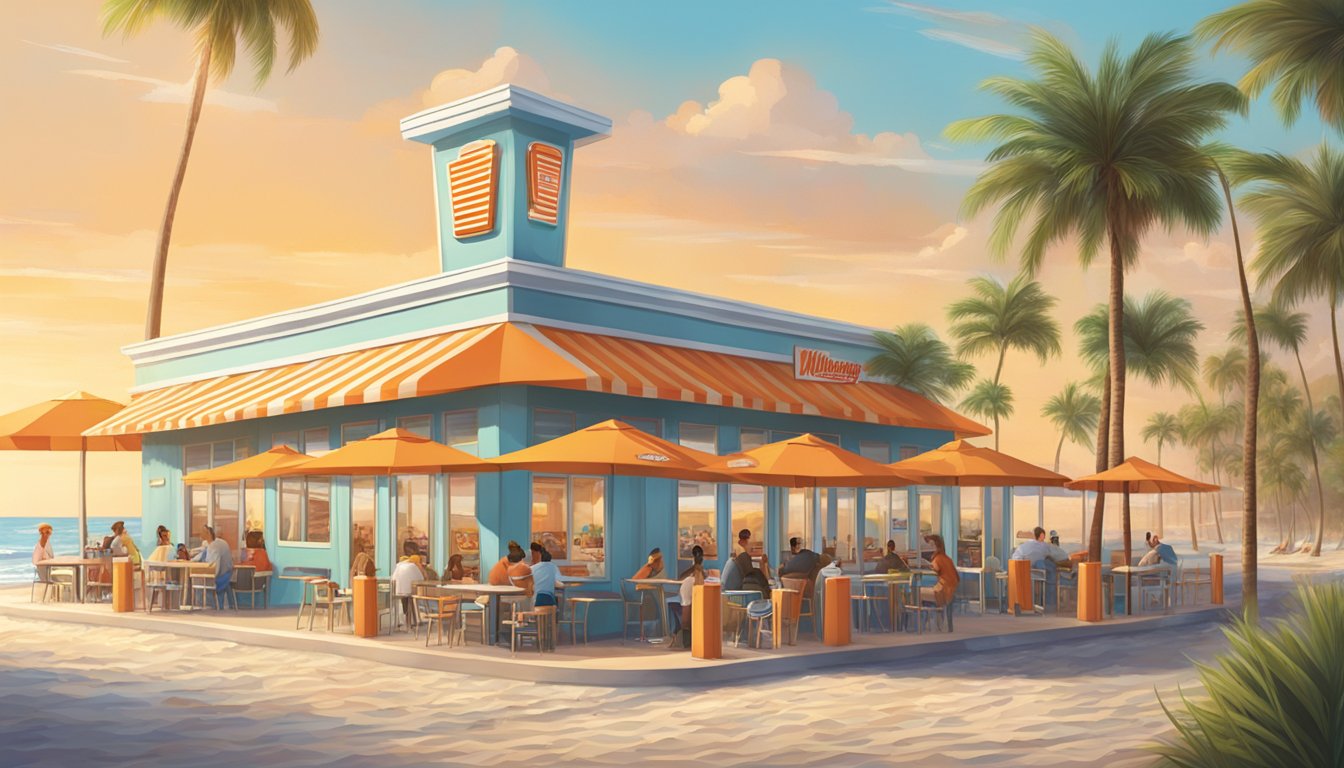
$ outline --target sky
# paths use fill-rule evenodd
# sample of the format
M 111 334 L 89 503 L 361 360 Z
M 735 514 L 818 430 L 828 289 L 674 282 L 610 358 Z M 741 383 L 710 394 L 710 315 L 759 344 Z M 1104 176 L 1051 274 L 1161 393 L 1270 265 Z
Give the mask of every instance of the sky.
M 985 273 L 1007 281 L 1018 265 L 988 254 L 988 216 L 964 217 L 960 200 L 982 165 L 987 147 L 955 144 L 943 135 L 949 122 L 1005 109 L 977 86 L 989 76 L 1025 76 L 1024 49 L 1033 26 L 1057 34 L 1091 62 L 1110 38 L 1128 52 L 1149 32 L 1182 32 L 1225 3 L 1196 0 L 1103 4 L 1054 1 L 691 2 L 656 4 L 324 0 L 317 5 L 322 42 L 312 59 L 256 88 L 248 63 L 209 91 L 178 212 L 168 270 L 164 331 L 171 334 L 305 305 L 432 274 L 438 270 L 428 149 L 398 136 L 400 117 L 509 81 L 612 117 L 613 136 L 576 152 L 567 263 L 575 267 L 880 327 L 921 321 L 947 335 L 946 305 L 967 294 L 966 280 Z M 101 34 L 98 1 L 0 2 L 0 169 L 0 344 L 8 370 L 0 382 L 0 413 L 77 389 L 125 401 L 133 370 L 119 348 L 141 338 L 152 248 L 185 124 L 192 56 L 190 36 L 164 21 L 129 39 Z M 1068 381 L 1085 378 L 1071 325 L 1105 296 L 1105 269 L 1082 270 L 1066 247 L 1051 252 L 1039 277 L 1058 303 L 1065 355 L 1045 363 L 1010 353 L 1003 378 L 1016 394 L 1016 414 L 1002 426 L 1002 449 L 1048 466 L 1058 437 L 1038 415 L 1043 402 Z M 1238 297 L 1230 237 L 1223 231 L 1206 240 L 1178 231 L 1150 235 L 1127 288 L 1135 297 L 1160 288 L 1189 299 L 1206 327 L 1200 352 L 1221 351 Z M 75 508 L 74 456 L 12 454 L 0 457 L 0 484 L 10 490 L 0 514 L 68 514 Z M 1330 135 L 1312 114 L 1286 129 L 1262 99 L 1220 137 L 1243 147 L 1302 154 Z M 138 511 L 138 457 L 105 454 L 90 459 L 90 513 L 132 515 Z M 1127 445 L 1146 454 L 1137 433 L 1149 412 L 1179 408 L 1190 396 L 1136 385 L 1130 388 Z M 1326 308 L 1304 306 L 1312 322 L 1303 358 L 1313 382 L 1331 372 Z M 1235 56 L 1203 56 L 1200 76 L 1236 81 L 1246 68 Z M 1088 448 L 1069 446 L 1063 470 L 1083 474 L 1092 466 Z M 1194 470 L 1189 456 L 1167 449 L 1173 467 Z M 991 374 L 992 359 L 973 360 Z

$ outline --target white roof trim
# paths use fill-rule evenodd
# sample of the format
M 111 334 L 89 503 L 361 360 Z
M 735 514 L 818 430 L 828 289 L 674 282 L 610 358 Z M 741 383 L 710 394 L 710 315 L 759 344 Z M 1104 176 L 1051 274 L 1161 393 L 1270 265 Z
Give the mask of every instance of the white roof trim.
M 504 259 L 436 275 L 327 302 L 191 332 L 128 345 L 121 350 L 138 366 L 309 332 L 460 297 L 513 287 L 645 309 L 823 342 L 872 347 L 873 328 L 585 271 L 511 259 Z M 512 295 L 505 315 L 473 320 L 450 328 L 470 327 L 490 322 L 519 321 L 771 360 L 785 358 L 765 353 L 637 333 L 603 326 L 577 326 L 554 319 L 516 313 Z M 392 338 L 380 338 L 296 356 L 290 363 L 441 333 L 450 326 L 438 326 Z M 274 360 L 247 366 L 250 370 L 284 364 Z M 221 375 L 216 371 L 189 379 Z
M 449 103 L 430 108 L 406 117 L 400 121 L 402 137 L 406 139 L 432 143 L 457 128 L 510 113 L 536 117 L 562 124 L 571 128 L 577 144 L 588 143 L 610 135 L 613 123 L 609 118 L 510 84 L 506 84 Z

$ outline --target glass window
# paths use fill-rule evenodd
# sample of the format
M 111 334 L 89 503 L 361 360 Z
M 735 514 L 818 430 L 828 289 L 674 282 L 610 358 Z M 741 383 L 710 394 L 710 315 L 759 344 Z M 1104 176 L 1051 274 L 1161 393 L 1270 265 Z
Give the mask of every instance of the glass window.
M 864 536 L 864 562 L 880 560 L 885 552 L 885 544 L 888 539 L 896 540 L 898 549 L 904 549 L 905 545 L 903 540 L 890 534 L 888 530 L 889 524 L 892 489 L 873 489 L 865 491 Z M 905 491 L 895 491 L 900 494 Z
M 680 481 L 678 485 L 678 558 L 689 561 L 692 557 L 692 548 L 697 545 L 701 546 L 707 561 L 718 558 L 716 529 L 717 515 L 717 484 L 686 481 Z
M 909 513 L 908 509 L 909 493 L 904 489 L 891 490 L 889 495 L 890 511 L 890 520 L 889 537 L 897 542 L 898 551 L 906 551 L 909 546 Z
M 243 546 L 247 546 L 247 535 L 254 531 L 264 534 L 265 506 L 265 485 L 263 480 L 257 479 L 251 479 L 244 482 L 244 537 Z
M 394 541 L 395 557 L 389 562 L 395 562 L 401 555 L 415 553 L 423 555 L 427 562 L 432 561 L 432 477 L 428 475 L 397 475 L 396 480 L 396 536 Z M 413 548 L 414 552 L 408 552 L 408 548 Z
M 770 443 L 769 434 L 765 429 L 747 428 L 740 429 L 740 451 L 749 451 L 763 446 Z
M 983 503 L 984 489 L 977 487 L 961 489 L 960 502 L 959 529 L 957 547 L 957 555 L 961 565 L 979 566 L 981 558 L 981 544 L 983 529 Z
M 216 484 L 211 486 L 212 495 L 213 517 L 212 525 L 216 535 L 236 550 L 242 550 L 242 543 L 239 536 L 240 514 L 240 491 L 238 482 Z
M 836 496 L 836 529 L 835 533 L 836 551 L 843 562 L 851 564 L 857 562 L 858 544 L 856 537 L 857 507 L 856 501 L 857 493 L 855 489 L 849 488 L 833 489 Z
M 621 420 L 640 430 L 656 437 L 661 437 L 661 420 L 656 418 L 638 417 L 622 417 Z
M 303 528 L 301 526 L 302 521 L 304 478 L 282 478 L 277 481 L 280 499 L 279 514 L 279 522 L 280 526 L 279 537 L 282 541 L 302 541 Z
M 241 550 L 244 545 L 241 537 L 243 530 L 243 482 L 235 481 L 206 486 L 194 485 L 187 489 L 185 496 L 188 506 L 185 540 L 192 549 L 201 545 L 205 525 L 213 526 L 216 534 L 234 549 Z M 249 439 L 239 438 L 232 440 L 184 446 L 183 468 L 187 472 L 219 467 L 247 457 L 251 452 Z M 264 515 L 264 497 L 258 504 L 256 517 Z
M 376 530 L 377 512 L 376 479 L 372 477 L 351 477 L 351 562 L 361 551 L 378 563 Z
M 444 414 L 444 443 L 450 446 L 473 455 L 479 455 L 479 418 L 477 409 L 453 411 Z
M 918 494 L 918 513 L 919 529 L 921 536 L 929 534 L 942 534 L 941 519 L 941 491 L 935 490 L 920 490 Z M 926 549 L 922 539 L 916 545 L 922 550 Z
M 714 454 L 718 454 L 717 439 L 717 427 L 710 425 L 691 424 L 682 422 L 679 428 L 679 443 L 683 446 L 699 451 Z
M 295 450 L 300 450 L 300 444 L 299 433 L 295 431 L 275 433 L 272 436 L 272 447 L 285 446 Z
M 316 457 L 324 455 L 331 451 L 330 434 L 328 428 L 316 428 L 303 431 L 303 440 L 302 451 L 312 456 Z
M 397 419 L 397 427 L 409 431 L 426 438 L 432 439 L 432 417 L 428 415 L 418 415 L 416 416 L 401 417 Z
M 532 538 L 548 549 L 555 560 L 560 561 L 561 574 L 575 576 L 605 576 L 605 479 L 589 477 L 555 477 L 533 476 Z
M 356 422 L 342 425 L 341 430 L 341 439 L 342 445 L 344 445 L 370 437 L 378 432 L 379 423 L 375 420 Z
M 184 474 L 192 472 L 211 468 L 211 448 L 209 444 L 200 444 L 196 445 L 189 445 L 184 447 Z
M 210 524 L 210 508 L 211 486 L 205 485 L 194 485 L 189 487 L 190 493 L 190 522 L 187 539 L 188 547 L 193 548 L 200 546 L 202 540 L 201 536 L 204 526 Z
M 801 436 L 802 433 L 787 431 L 774 430 L 769 432 L 768 437 L 770 442 L 778 442 L 794 438 Z
M 460 555 L 467 576 L 479 580 L 480 575 L 479 528 L 476 513 L 476 477 L 472 475 L 449 475 L 448 480 L 449 503 L 450 555 Z
M 731 488 L 730 508 L 731 526 L 730 535 L 735 548 L 741 530 L 745 529 L 750 531 L 750 554 L 754 557 L 759 557 L 764 551 L 766 530 L 765 523 L 765 490 L 764 486 L 733 484 Z
M 990 494 L 990 511 L 992 528 L 996 530 L 1002 525 L 1003 515 L 1003 489 L 995 487 Z M 1006 558 L 1006 553 L 999 553 L 999 540 L 1005 538 L 1002 532 L 993 537 L 990 554 L 1002 561 Z M 1081 540 L 1086 541 L 1087 532 L 1083 531 Z
M 788 489 L 785 530 L 781 543 L 781 548 L 787 552 L 791 538 L 798 537 L 803 547 L 811 548 L 813 544 L 812 536 L 813 530 L 813 489 L 809 488 Z
M 889 443 L 874 441 L 861 441 L 859 445 L 859 454 L 865 458 L 884 464 L 891 463 L 891 449 Z
M 222 441 L 211 444 L 212 454 L 211 464 L 213 468 L 223 466 L 233 461 L 233 441 Z
M 234 440 L 233 451 L 233 460 L 236 461 L 252 456 L 251 441 L 244 438 L 239 438 Z
M 532 443 L 537 444 L 571 433 L 575 430 L 575 413 L 567 411 L 560 411 L 537 408 L 533 412 L 533 428 Z
M 331 480 L 327 477 L 306 477 L 306 505 L 305 536 L 304 541 L 325 543 L 330 541 L 330 508 Z
M 833 444 L 833 445 L 840 446 L 840 438 L 838 434 L 822 433 L 813 433 L 815 436 Z M 788 439 L 786 438 L 776 438 L 779 439 Z

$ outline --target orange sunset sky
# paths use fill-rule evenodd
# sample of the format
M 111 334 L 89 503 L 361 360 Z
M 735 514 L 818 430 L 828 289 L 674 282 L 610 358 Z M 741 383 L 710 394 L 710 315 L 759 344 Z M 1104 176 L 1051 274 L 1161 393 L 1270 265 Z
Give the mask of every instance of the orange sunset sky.
M 898 98 L 875 89 L 855 92 L 818 51 L 765 39 L 700 60 L 688 39 L 685 56 L 649 64 L 632 45 L 591 56 L 561 28 L 548 37 L 491 6 L 468 6 L 449 22 L 375 4 L 316 3 L 324 36 L 316 57 L 254 91 L 246 61 L 230 81 L 215 84 L 207 99 L 178 215 L 168 270 L 164 331 L 170 334 L 325 300 L 434 273 L 438 269 L 428 148 L 399 138 L 399 117 L 509 81 L 608 115 L 616 124 L 611 138 L 576 153 L 568 260 L 571 266 L 879 327 L 923 320 L 946 335 L 945 308 L 976 274 L 1012 277 L 1015 261 L 995 262 L 984 247 L 989 220 L 959 215 L 960 198 L 978 169 L 983 150 L 955 149 L 893 108 L 868 115 L 866 101 Z M 185 120 L 191 59 L 190 38 L 166 22 L 131 40 L 102 37 L 96 1 L 0 4 L 0 169 L 0 339 L 6 368 L 0 386 L 0 413 L 78 389 L 125 402 L 133 371 L 119 347 L 141 339 L 153 242 Z M 1002 449 L 1036 463 L 1050 464 L 1057 435 L 1038 415 L 1041 405 L 1067 381 L 1085 377 L 1071 325 L 1105 295 L 1105 269 L 1082 270 L 1069 249 L 1058 249 L 1039 276 L 1058 304 L 1066 354 L 1046 364 L 1011 352 L 1003 376 L 1016 395 L 1016 415 L 1003 425 Z M 1229 238 L 1158 232 L 1147 240 L 1141 267 L 1128 278 L 1132 296 L 1162 288 L 1189 299 L 1206 326 L 1200 352 L 1220 351 L 1238 299 Z M 63 515 L 75 512 L 74 455 L 0 454 L 1 515 Z M 138 455 L 93 455 L 90 460 L 90 515 L 137 515 Z M 1136 385 L 1131 388 L 1127 445 L 1151 458 L 1137 434 L 1149 412 L 1182 406 L 1190 396 Z M 1328 381 L 1331 353 L 1324 307 L 1303 306 L 1313 317 L 1304 361 L 1313 380 Z M 972 56 L 984 74 L 1021 72 L 1021 61 L 946 45 L 946 56 Z M 1067 447 L 1063 471 L 1084 474 L 1092 465 L 1088 449 Z M 940 115 L 941 124 L 986 111 L 983 99 Z M 922 75 L 909 69 L 883 78 L 897 95 Z M 869 64 L 861 51 L 837 50 L 857 78 Z M 939 22 L 925 7 L 898 3 L 917 24 Z M 978 76 L 943 86 L 974 94 Z M 1192 472 L 1189 457 L 1172 450 L 1169 464 Z M 646 91 L 635 79 L 666 70 Z M 1076 36 L 1094 52 L 1102 38 Z M 630 56 L 630 71 L 610 63 Z M 992 359 L 975 363 L 992 374 Z

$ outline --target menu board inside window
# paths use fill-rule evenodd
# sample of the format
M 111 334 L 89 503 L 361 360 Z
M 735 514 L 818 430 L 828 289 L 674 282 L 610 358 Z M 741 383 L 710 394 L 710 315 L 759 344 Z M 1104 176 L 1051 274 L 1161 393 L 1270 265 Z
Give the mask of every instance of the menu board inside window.
M 527 154 L 528 180 L 528 219 L 554 225 L 558 224 L 558 209 L 562 178 L 563 158 L 563 150 L 537 141 L 529 145 Z
M 498 183 L 497 143 L 492 140 L 478 140 L 469 143 L 460 148 L 457 159 L 448 163 L 448 178 L 452 208 L 454 237 L 461 239 L 491 232 L 495 224 L 495 205 Z

